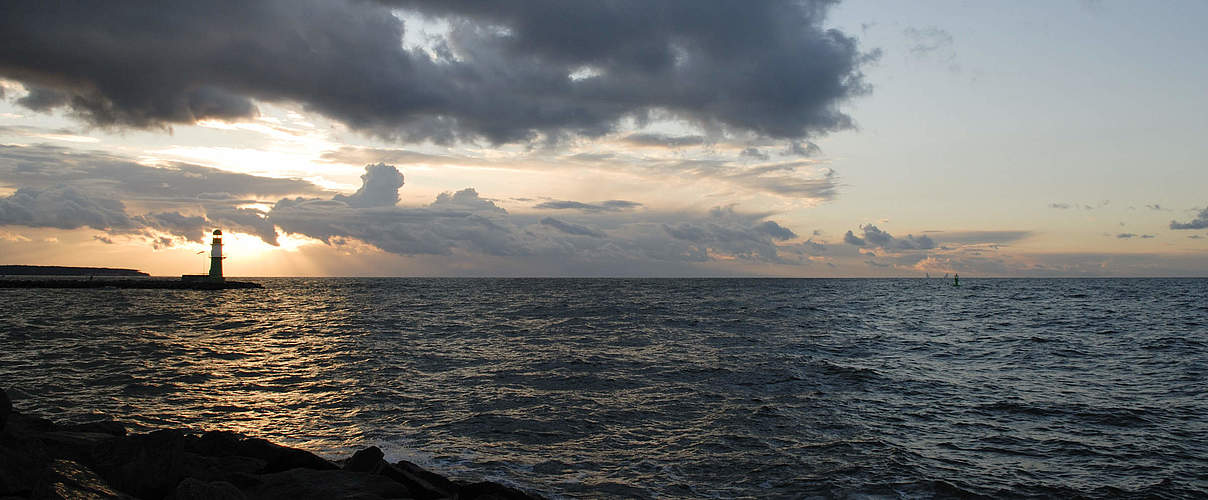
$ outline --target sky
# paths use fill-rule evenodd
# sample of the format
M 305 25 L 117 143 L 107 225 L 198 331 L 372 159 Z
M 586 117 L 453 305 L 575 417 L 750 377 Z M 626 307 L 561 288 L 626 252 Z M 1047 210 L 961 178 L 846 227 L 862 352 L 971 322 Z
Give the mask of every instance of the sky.
M 1007 1 L 539 1 L 486 3 L 470 1 L 281 0 L 258 2 L 5 2 L 0 13 L 0 264 L 129 267 L 164 276 L 205 272 L 209 231 L 224 230 L 227 276 L 622 276 L 961 277 L 1208 276 L 1208 53 L 1207 2 Z

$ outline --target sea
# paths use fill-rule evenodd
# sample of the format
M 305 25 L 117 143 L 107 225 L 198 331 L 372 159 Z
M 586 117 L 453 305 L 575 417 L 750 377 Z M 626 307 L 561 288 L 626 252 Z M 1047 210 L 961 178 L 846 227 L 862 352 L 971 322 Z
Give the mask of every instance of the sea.
M 0 290 L 0 378 L 19 410 L 73 423 L 112 417 L 140 430 L 168 427 L 236 430 L 338 459 L 370 445 L 455 478 L 499 481 L 556 498 L 1070 498 L 1208 498 L 1208 279 L 962 279 L 960 288 L 942 279 L 258 279 L 261 290 Z

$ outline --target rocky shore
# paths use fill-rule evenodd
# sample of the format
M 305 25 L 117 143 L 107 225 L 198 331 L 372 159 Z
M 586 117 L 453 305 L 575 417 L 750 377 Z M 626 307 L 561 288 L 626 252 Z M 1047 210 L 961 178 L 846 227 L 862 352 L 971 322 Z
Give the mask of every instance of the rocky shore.
M 8 395 L 0 389 L 0 498 L 71 499 L 122 498 L 192 500 L 279 499 L 379 499 L 534 500 L 542 497 L 497 483 L 455 481 L 406 461 L 387 463 L 378 447 L 368 447 L 343 460 L 330 461 L 309 452 L 226 431 L 193 432 L 171 429 L 131 435 L 120 422 L 108 421 L 66 425 L 14 411 Z

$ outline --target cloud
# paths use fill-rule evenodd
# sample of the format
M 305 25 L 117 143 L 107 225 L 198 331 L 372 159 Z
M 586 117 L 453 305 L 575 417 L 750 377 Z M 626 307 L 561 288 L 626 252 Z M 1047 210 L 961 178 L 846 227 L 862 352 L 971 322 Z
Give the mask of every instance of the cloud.
M 334 199 L 345 203 L 351 207 L 358 208 L 392 206 L 399 202 L 398 190 L 404 185 L 404 177 L 394 166 L 380 163 L 366 166 L 366 173 L 361 176 L 363 182 L 361 187 L 352 196 L 336 195 Z
M 528 215 L 512 215 L 469 188 L 453 193 L 443 193 L 426 206 L 391 206 L 351 207 L 342 196 L 329 199 L 296 197 L 279 200 L 265 217 L 286 233 L 299 234 L 333 244 L 353 238 L 390 253 L 411 256 L 433 255 L 456 256 L 474 255 L 548 259 L 551 265 L 574 265 L 586 270 L 599 263 L 680 262 L 705 262 L 719 259 L 798 264 L 800 251 L 779 244 L 797 236 L 792 230 L 767 219 L 768 214 L 739 212 L 732 207 L 717 207 L 705 213 L 661 213 L 622 210 L 640 205 L 633 201 L 613 200 L 591 204 L 575 202 L 557 202 L 549 208 L 576 211 L 558 218 Z M 378 189 L 371 184 L 378 182 L 394 187 L 392 179 L 366 175 L 361 189 L 367 192 Z
M 206 215 L 210 219 L 209 226 L 217 226 L 240 232 L 257 236 L 263 241 L 274 246 L 279 246 L 277 234 L 273 223 L 262 210 L 247 208 L 221 207 L 207 210 Z
M 633 133 L 625 137 L 622 141 L 631 145 L 650 147 L 677 148 L 705 144 L 705 138 L 699 135 L 681 136 L 672 136 L 663 134 L 647 133 Z
M 1172 220 L 1169 227 L 1173 230 L 1191 230 L 1208 228 L 1208 208 L 1199 211 L 1199 212 L 1193 220 L 1183 223 Z
M 127 158 L 103 152 L 80 150 L 47 145 L 0 145 L 0 183 L 43 189 L 59 185 L 69 185 L 81 191 L 110 193 L 114 197 L 126 200 L 134 199 L 215 200 L 214 196 L 219 193 L 228 196 L 283 196 L 297 194 L 325 194 L 326 191 L 305 180 L 272 178 L 232 172 L 192 164 L 176 163 L 161 167 L 141 165 Z
M 752 147 L 749 147 L 742 150 L 740 154 L 741 157 L 751 158 L 759 160 L 766 161 L 770 158 L 769 155 L 756 148 Z
M 867 243 L 865 240 L 854 235 L 853 231 L 850 230 L 845 233 L 844 238 L 845 243 L 859 247 L 864 247 Z
M 50 227 L 62 229 L 73 229 L 88 227 L 99 230 L 115 230 L 132 229 L 140 225 L 126 214 L 124 205 L 119 200 L 91 197 L 69 186 L 57 186 L 45 189 L 22 187 L 6 198 L 0 198 L 0 225 L 20 225 L 32 227 Z
M 263 211 L 239 206 L 254 201 L 245 198 L 250 196 L 327 193 L 323 189 L 303 180 L 269 178 L 180 163 L 162 167 L 145 166 L 115 155 L 43 145 L 25 146 L 0 145 L 0 183 L 18 186 L 17 193 L 0 200 L 0 225 L 20 225 L 66 229 L 89 227 L 117 234 L 140 234 L 152 239 L 156 247 L 172 246 L 173 240 L 156 234 L 174 236 L 187 241 L 200 242 L 208 228 L 219 227 L 255 235 L 270 244 L 278 245 L 274 224 Z M 359 204 L 383 203 L 389 195 L 379 192 L 361 192 L 345 197 Z M 127 211 L 127 202 L 160 207 L 159 211 L 133 215 Z M 386 180 L 373 185 L 384 185 L 392 179 L 390 173 L 379 168 L 371 171 Z
M 651 4 L 640 0 L 487 4 L 473 1 L 419 0 L 382 1 L 281 0 L 258 2 L 182 2 L 167 2 L 150 11 L 136 4 L 79 2 L 64 8 L 42 2 L 6 3 L 0 15 L 7 50 L 0 51 L 0 76 L 16 80 L 31 90 L 21 104 L 39 110 L 65 108 L 74 116 L 98 126 L 159 128 L 206 119 L 236 120 L 257 116 L 256 102 L 294 102 L 366 133 L 405 140 L 521 142 L 572 135 L 595 136 L 615 131 L 625 120 L 667 115 L 683 122 L 777 138 L 798 139 L 853 127 L 838 105 L 870 91 L 860 70 L 876 54 L 861 52 L 856 39 L 824 24 L 831 1 L 706 2 Z M 427 46 L 406 48 L 401 42 L 408 27 L 390 11 L 399 7 L 408 15 L 449 20 L 450 29 Z
M 599 231 L 593 230 L 584 226 L 568 223 L 554 218 L 546 217 L 541 220 L 540 223 L 554 228 L 566 234 L 586 236 L 597 238 L 603 238 L 607 235 Z
M 1064 210 L 1072 208 L 1071 207 L 1071 205 L 1066 203 L 1050 203 L 1049 208 Z
M 888 251 L 903 250 L 928 250 L 936 247 L 935 241 L 926 234 L 916 238 L 912 235 L 907 235 L 906 239 L 899 239 L 871 224 L 859 226 L 863 233 L 863 237 L 856 237 L 852 231 L 848 231 L 844 236 L 845 243 L 859 247 L 878 247 Z
M 555 200 L 537 204 L 533 208 L 540 209 L 563 210 L 572 209 L 587 212 L 613 212 L 627 210 L 641 207 L 642 203 L 624 200 L 611 200 L 595 203 L 586 203 L 574 201 L 560 200 Z

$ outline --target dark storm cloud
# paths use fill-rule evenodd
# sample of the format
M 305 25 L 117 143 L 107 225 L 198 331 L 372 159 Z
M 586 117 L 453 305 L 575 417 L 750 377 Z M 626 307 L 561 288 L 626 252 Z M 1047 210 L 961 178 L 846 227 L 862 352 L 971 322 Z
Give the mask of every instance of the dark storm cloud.
M 1191 230 L 1208 228 L 1208 207 L 1199 212 L 1193 220 L 1182 223 L 1172 220 L 1169 227 L 1173 230 Z
M 473 1 L 357 1 L 279 0 L 256 2 L 6 2 L 0 9 L 0 28 L 6 44 L 0 55 L 0 76 L 17 80 L 33 91 L 22 102 L 35 110 L 63 107 L 89 123 L 104 126 L 153 128 L 210 118 L 239 119 L 256 116 L 255 100 L 295 102 L 364 132 L 409 140 L 430 139 L 440 142 L 481 138 L 497 143 L 556 138 L 570 134 L 596 136 L 613 131 L 623 119 L 649 120 L 653 114 L 769 137 L 797 139 L 852 127 L 851 120 L 837 105 L 868 91 L 860 67 L 876 55 L 861 53 L 855 38 L 822 26 L 831 0 L 736 2 L 722 0 L 652 3 L 639 0 L 482 3 Z M 430 50 L 402 48 L 404 23 L 388 11 L 393 6 L 450 22 L 451 31 Z
M 925 234 L 917 238 L 910 234 L 905 238 L 897 238 L 871 224 L 861 225 L 862 237 L 855 236 L 851 230 L 844 235 L 844 242 L 859 247 L 877 247 L 887 250 L 929 250 L 936 247 L 935 241 Z
M 564 210 L 570 209 L 588 212 L 613 212 L 634 209 L 642 206 L 642 203 L 624 200 L 611 200 L 595 203 L 587 203 L 565 200 L 555 200 L 537 204 L 532 208 L 541 209 Z

